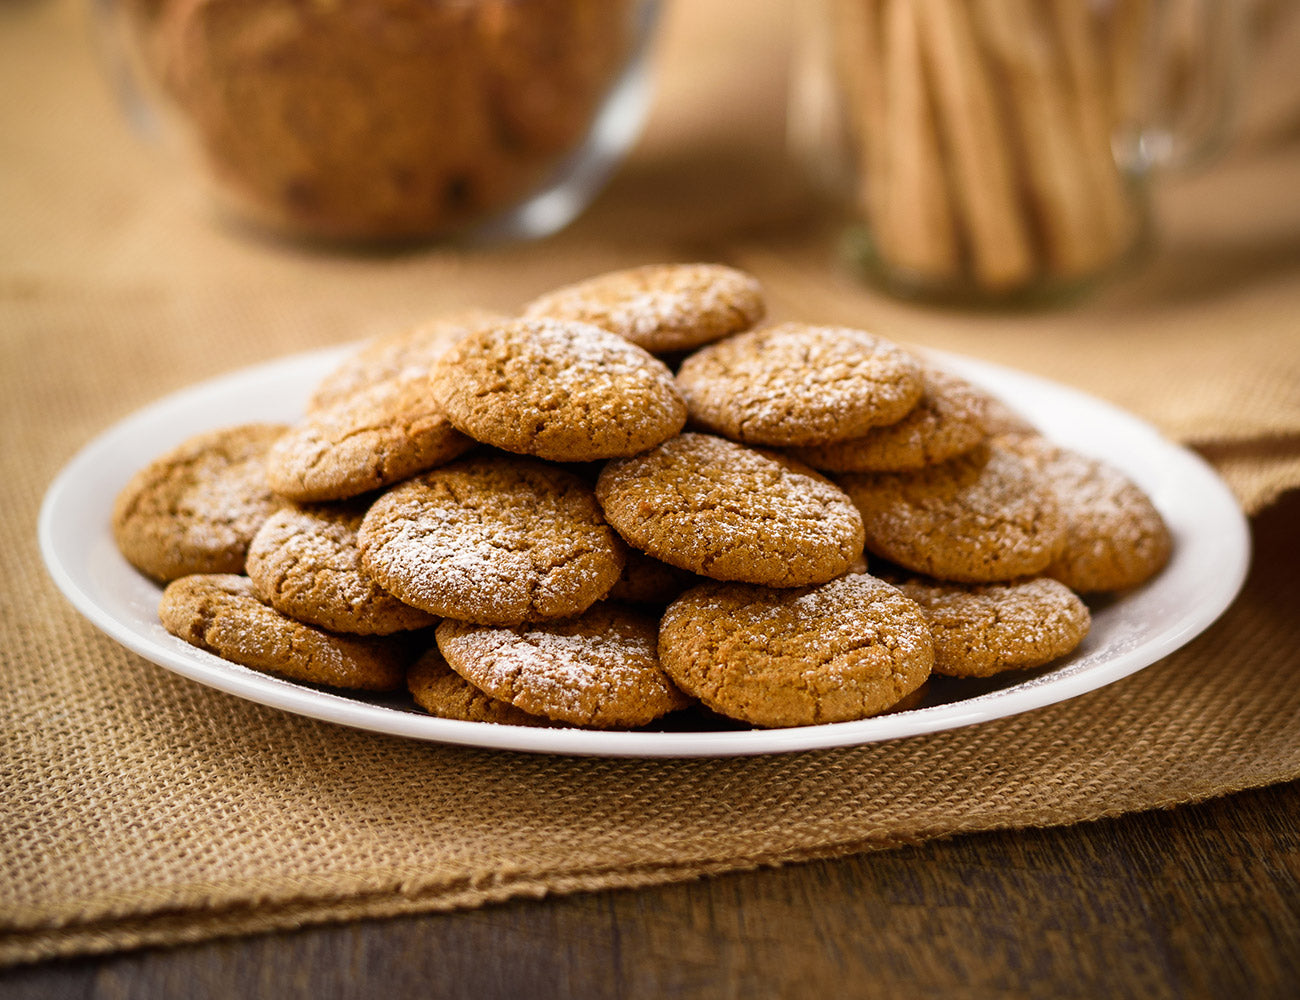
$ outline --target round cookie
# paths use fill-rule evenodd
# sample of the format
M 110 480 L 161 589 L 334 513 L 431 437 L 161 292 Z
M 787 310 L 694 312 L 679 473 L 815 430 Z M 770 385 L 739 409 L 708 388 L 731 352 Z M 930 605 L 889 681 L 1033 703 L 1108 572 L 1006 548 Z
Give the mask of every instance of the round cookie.
M 742 333 L 702 348 L 683 360 L 676 377 L 693 424 L 745 443 L 776 446 L 807 446 L 859 437 L 872 428 L 900 421 L 918 402 L 922 393 L 921 362 L 899 346 L 861 330 L 789 323 Z
M 554 290 L 532 301 L 524 309 L 525 316 L 554 318 L 594 324 L 623 337 L 655 354 L 688 350 L 751 327 L 763 317 L 765 309 L 761 286 L 753 276 L 725 265 L 698 263 L 694 264 L 653 264 L 604 274 Z
M 935 652 L 934 673 L 958 677 L 988 677 L 1004 671 L 1042 666 L 1073 651 L 1088 633 L 1091 621 L 1088 608 L 1070 589 L 1050 578 L 1041 577 L 1002 584 L 966 585 L 911 579 L 897 583 L 896 587 L 920 606 L 929 625 Z
M 1055 445 L 1040 436 L 1023 435 L 1006 439 L 1006 446 L 1027 459 L 1052 483 L 1060 500 L 1065 528 L 1065 540 L 1060 552 L 1044 572 L 1072 589 L 1083 593 L 1125 590 L 1145 582 L 1166 566 L 1174 545 L 1169 529 L 1149 497 L 1127 475 L 1105 462 Z
M 604 599 L 632 604 L 667 605 L 687 588 L 702 581 L 697 575 L 664 562 L 634 548 L 629 548 L 624 569 L 618 580 Z
M 195 435 L 138 471 L 116 498 L 110 522 L 118 549 L 133 566 L 155 579 L 163 582 L 194 573 L 242 573 L 249 543 L 265 519 L 283 503 L 266 486 L 265 459 L 272 444 L 285 430 L 284 425 L 248 424 Z
M 428 713 L 441 718 L 465 721 L 536 727 L 549 727 L 557 725 L 552 720 L 525 712 L 505 702 L 493 698 L 476 688 L 449 667 L 441 653 L 433 645 L 408 670 L 406 679 L 407 687 L 416 703 Z
M 1000 582 L 1041 573 L 1058 553 L 1065 533 L 1058 499 L 1049 482 L 1020 457 L 1000 447 L 986 444 L 947 462 L 910 472 L 842 475 L 837 480 L 863 514 L 867 549 L 909 570 L 947 581 L 978 583 Z
M 928 628 L 919 607 L 891 585 L 867 574 L 854 574 L 814 587 L 780 591 L 739 584 L 707 583 L 686 592 L 666 610 L 660 625 L 659 654 L 664 668 L 681 689 L 717 712 L 765 727 L 802 726 L 862 719 L 888 710 L 924 683 L 931 671 L 934 655 Z
M 392 484 L 460 456 L 475 445 L 474 441 L 454 428 L 432 396 L 427 377 L 412 376 L 388 380 L 352 394 L 330 406 L 311 412 L 276 441 L 267 456 L 266 477 L 274 492 L 301 503 L 346 499 Z
M 917 405 L 903 418 L 892 424 L 872 429 L 861 436 L 838 442 L 792 449 L 791 454 L 815 468 L 830 472 L 875 472 L 902 471 L 939 463 L 971 450 L 986 439 L 985 416 L 992 398 L 962 378 L 934 368 L 923 371 L 923 392 Z
M 788 587 L 824 582 L 846 571 L 862 551 L 863 529 L 860 516 L 847 496 L 826 478 L 789 458 L 759 451 L 710 435 L 686 432 L 639 456 L 609 462 L 596 483 L 596 495 L 609 521 L 630 545 L 664 562 L 709 578 Z
M 533 714 L 582 726 L 630 728 L 643 725 L 690 703 L 659 666 L 657 649 L 657 626 L 654 619 L 614 605 L 603 603 L 568 621 L 505 628 L 479 626 L 447 619 L 437 629 L 438 646 L 450 666 L 481 691 Z
M 438 317 L 409 329 L 370 339 L 344 360 L 317 385 L 308 404 L 309 411 L 327 407 L 360 390 L 393 378 L 427 376 L 434 365 L 454 343 L 476 330 L 489 325 L 507 322 L 509 318 L 486 310 L 470 309 Z
M 170 583 L 164 590 L 158 611 L 166 630 L 194 646 L 253 669 L 306 682 L 347 689 L 386 691 L 401 687 L 409 659 L 408 644 L 393 637 L 341 636 L 285 617 L 256 598 L 250 579 L 232 574 L 201 574 L 183 577 Z
M 456 462 L 392 487 L 372 504 L 357 533 L 364 568 L 378 583 L 406 603 L 443 617 L 494 625 L 509 625 L 578 615 L 607 592 L 621 574 L 625 549 L 615 531 L 606 523 L 589 486 L 571 472 L 534 461 L 491 455 Z
M 431 383 L 435 397 L 454 425 L 477 440 L 508 451 L 557 461 L 580 462 L 636 454 L 676 434 L 685 423 L 686 409 L 667 367 L 644 350 L 614 334 L 590 324 L 543 319 L 527 319 L 479 331 L 458 342 L 435 367 Z
M 356 534 L 366 510 L 366 505 L 352 503 L 333 505 L 287 505 L 270 516 L 252 540 L 245 567 L 257 597 L 286 616 L 336 632 L 369 635 L 381 635 L 433 626 L 439 619 L 428 613 L 404 604 L 373 581 L 362 569 Z

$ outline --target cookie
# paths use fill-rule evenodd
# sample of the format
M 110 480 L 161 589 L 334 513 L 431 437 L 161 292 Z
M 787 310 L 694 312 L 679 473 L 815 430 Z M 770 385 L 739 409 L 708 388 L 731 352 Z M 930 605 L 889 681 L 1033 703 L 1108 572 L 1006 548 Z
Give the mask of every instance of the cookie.
M 576 618 L 561 622 L 518 626 L 511 628 L 487 627 L 449 620 L 437 627 L 437 644 L 450 666 L 481 691 L 533 714 L 582 726 L 630 728 L 643 725 L 689 703 L 660 667 L 657 650 L 657 627 L 654 619 L 604 602 Z
M 433 626 L 439 621 L 435 616 L 405 604 L 379 586 L 363 571 L 356 536 L 367 505 L 355 503 L 330 505 L 287 505 L 270 516 L 252 540 L 245 567 L 257 597 L 288 617 L 337 632 L 381 635 Z
M 1073 651 L 1090 630 L 1090 611 L 1074 592 L 1057 581 L 1042 577 L 1002 584 L 965 585 L 915 579 L 897 582 L 898 589 L 921 607 L 929 626 L 935 650 L 934 673 L 957 677 L 987 677 L 1009 670 L 1040 667 Z
M 112 515 L 112 529 L 118 549 L 133 566 L 156 580 L 163 582 L 194 573 L 242 573 L 249 543 L 265 519 L 282 504 L 266 485 L 265 460 L 272 443 L 287 429 L 283 425 L 248 424 L 195 435 L 137 472 L 115 499 Z
M 706 346 L 685 358 L 677 372 L 677 383 L 695 425 L 744 443 L 774 446 L 807 446 L 848 439 L 902 419 L 918 402 L 922 393 L 921 362 L 897 345 L 858 329 L 787 323 L 743 333 Z
M 661 561 L 634 548 L 629 548 L 623 572 L 606 596 L 607 600 L 627 603 L 665 606 L 685 590 L 701 581 L 697 575 Z
M 863 531 L 860 516 L 849 498 L 829 480 L 792 459 L 751 449 L 716 436 L 686 432 L 643 454 L 610 462 L 597 480 L 596 495 L 609 521 L 629 544 L 659 560 L 706 577 L 785 587 L 823 582 L 845 572 L 862 551 Z
M 607 592 L 620 575 L 624 562 L 624 544 L 604 519 L 590 488 L 571 472 L 535 461 L 492 455 L 463 460 L 406 481 L 382 494 L 367 511 L 357 535 L 364 568 L 379 584 L 406 603 L 440 616 L 483 624 L 506 625 L 578 615 Z
M 1082 593 L 1125 590 L 1139 585 L 1158 573 L 1167 563 L 1174 547 L 1169 528 L 1150 498 L 1129 477 L 1106 462 L 1056 445 L 1039 436 L 1024 435 L 1005 439 L 1006 446 L 1027 459 L 1053 484 L 1061 503 L 1066 536 L 1060 552 L 1045 570 L 1046 574 Z
M 986 439 L 985 418 L 992 400 L 989 395 L 958 376 L 933 368 L 923 371 L 923 392 L 917 405 L 896 423 L 869 430 L 862 436 L 827 444 L 791 449 L 791 454 L 812 467 L 829 472 L 881 472 L 910 470 L 938 463 L 971 450 Z
M 507 703 L 491 697 L 472 685 L 449 667 L 441 653 L 433 645 L 409 669 L 406 676 L 407 687 L 416 703 L 431 715 L 446 719 L 520 726 L 547 727 L 557 725 L 552 720 L 525 712 Z
M 246 667 L 300 681 L 340 688 L 379 691 L 395 690 L 402 685 L 409 658 L 409 645 L 392 637 L 342 636 L 287 618 L 257 599 L 249 578 L 231 574 L 204 574 L 182 577 L 166 586 L 158 609 L 165 629 L 192 645 Z
M 509 317 L 485 310 L 469 309 L 438 317 L 409 329 L 372 338 L 346 358 L 317 385 L 308 403 L 309 411 L 327 407 L 358 391 L 393 378 L 427 376 L 434 365 L 452 344 L 483 326 L 507 322 Z
M 267 481 L 276 493 L 301 503 L 346 499 L 401 481 L 414 474 L 445 463 L 465 453 L 476 443 L 453 426 L 431 395 L 428 377 L 411 376 L 388 380 L 355 393 L 330 406 L 313 411 L 283 434 L 269 450 L 266 467 Z
M 1023 459 L 1003 448 L 986 444 L 960 457 L 912 472 L 841 475 L 836 479 L 858 507 L 864 522 L 867 549 L 909 570 L 947 581 L 978 583 L 997 582 L 1041 574 L 1056 555 L 1064 539 L 1064 524 L 1056 495 L 1049 482 Z
M 511 452 L 558 461 L 581 462 L 636 454 L 676 434 L 685 423 L 686 409 L 667 367 L 647 352 L 620 337 L 590 324 L 542 319 L 527 319 L 479 331 L 458 342 L 435 367 L 431 382 L 434 396 L 455 426 L 477 440 Z
M 692 264 L 655 264 L 607 273 L 554 290 L 530 302 L 524 309 L 525 316 L 554 318 L 589 323 L 604 328 L 656 354 L 688 350 L 750 328 L 764 316 L 765 307 L 761 286 L 753 276 L 725 265 L 700 263 Z
M 862 719 L 886 711 L 923 684 L 931 672 L 934 656 L 928 627 L 919 607 L 894 587 L 868 574 L 848 575 L 815 587 L 781 590 L 737 584 L 707 583 L 686 592 L 666 610 L 660 625 L 659 652 L 664 669 L 681 689 L 719 713 L 766 727 L 802 726 Z

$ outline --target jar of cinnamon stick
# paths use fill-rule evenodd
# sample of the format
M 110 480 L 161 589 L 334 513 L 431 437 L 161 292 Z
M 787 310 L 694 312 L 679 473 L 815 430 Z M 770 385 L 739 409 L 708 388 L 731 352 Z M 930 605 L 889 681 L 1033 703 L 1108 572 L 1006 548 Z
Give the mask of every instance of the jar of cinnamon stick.
M 1146 188 L 1154 169 L 1188 163 L 1222 141 L 1240 69 L 1242 34 L 1239 0 L 818 0 L 808 28 L 794 91 L 791 128 L 805 155 L 850 215 L 847 243 L 855 265 L 890 290 L 910 297 L 990 303 L 1055 300 L 1087 288 L 1134 258 L 1149 236 Z
M 472 236 L 532 237 L 546 234 L 569 222 L 593 197 L 639 130 L 649 100 L 644 56 L 656 16 L 656 0 L 97 0 L 100 28 L 130 117 L 197 164 L 221 202 L 240 217 L 281 233 L 327 241 L 382 242 Z

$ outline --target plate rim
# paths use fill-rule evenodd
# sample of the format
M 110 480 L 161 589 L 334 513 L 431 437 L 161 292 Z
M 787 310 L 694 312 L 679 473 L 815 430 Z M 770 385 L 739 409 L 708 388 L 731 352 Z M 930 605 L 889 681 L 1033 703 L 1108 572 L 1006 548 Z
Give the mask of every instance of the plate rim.
M 306 380 L 301 368 L 319 367 L 322 374 L 354 348 L 347 345 L 291 354 L 205 379 L 171 392 L 121 418 L 86 442 L 61 468 L 47 488 L 38 514 L 37 535 L 42 558 L 55 585 L 81 615 L 108 637 L 160 667 L 236 697 L 319 720 L 382 734 L 477 748 L 579 756 L 650 758 L 720 757 L 777 754 L 863 745 L 930 734 L 1015 716 L 1100 689 L 1159 661 L 1209 627 L 1234 601 L 1244 585 L 1250 562 L 1250 528 L 1238 501 L 1208 462 L 1183 446 L 1166 438 L 1152 424 L 1104 399 L 1041 376 L 969 356 L 926 348 L 917 350 L 979 384 L 1011 382 L 1095 411 L 1147 441 L 1200 485 L 1202 502 L 1210 504 L 1223 537 L 1223 559 L 1212 595 L 1162 636 L 1083 670 L 1034 685 L 1010 688 L 953 702 L 864 720 L 792 728 L 681 732 L 612 731 L 571 728 L 531 728 L 452 720 L 357 700 L 342 694 L 310 687 L 226 661 L 168 634 L 156 623 L 144 632 L 110 614 L 95 598 L 61 551 L 63 536 L 58 519 L 66 515 L 72 492 L 116 442 L 143 428 L 152 428 L 161 416 L 177 409 L 197 409 L 204 400 L 264 383 L 272 385 L 290 375 Z M 98 509 L 103 516 L 100 530 L 107 531 L 111 499 L 104 507 L 85 506 L 83 517 Z M 189 434 L 179 426 L 171 429 L 178 442 Z M 123 484 L 136 469 L 129 465 L 120 471 Z M 137 572 L 122 559 L 126 571 Z

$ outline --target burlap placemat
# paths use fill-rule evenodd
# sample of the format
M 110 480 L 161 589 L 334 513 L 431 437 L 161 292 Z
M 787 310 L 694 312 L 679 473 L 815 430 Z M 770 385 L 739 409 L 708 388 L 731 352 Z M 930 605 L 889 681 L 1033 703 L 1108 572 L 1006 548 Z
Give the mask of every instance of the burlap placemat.
M 520 895 L 649 884 L 989 829 L 1061 824 L 1188 801 L 1300 776 L 1295 500 L 1267 506 L 1300 482 L 1300 289 L 1291 202 L 1300 157 L 1289 147 L 1244 157 L 1180 192 L 1184 207 L 1229 198 L 1233 211 L 1188 213 L 1171 227 L 1168 247 L 1141 279 L 1067 313 L 1033 316 L 956 316 L 883 301 L 827 266 L 823 241 L 797 224 L 801 203 L 778 156 L 780 122 L 724 113 L 716 123 L 661 113 L 617 184 L 572 230 L 543 246 L 470 253 L 432 251 L 396 258 L 327 257 L 262 243 L 211 225 L 191 188 L 129 142 L 97 84 L 76 21 L 64 6 L 0 10 L 0 131 L 17 155 L 1 159 L 6 226 L 0 226 L 3 436 L 0 458 L 0 845 L 0 963 L 204 939 L 348 918 L 472 906 Z M 1202 638 L 1134 677 L 1068 703 L 969 729 L 881 745 L 777 757 L 649 762 L 518 755 L 414 743 L 303 719 L 203 688 L 129 654 L 82 621 L 48 582 L 34 542 L 37 504 L 56 470 L 97 431 L 166 391 L 255 360 L 396 328 L 442 308 L 471 304 L 507 309 L 561 280 L 647 259 L 731 258 L 760 274 L 777 315 L 868 323 L 907 339 L 1016 364 L 1105 395 L 1204 449 L 1257 518 L 1257 561 L 1243 598 Z M 686 65 L 703 43 L 716 55 L 733 34 L 718 16 L 668 25 L 674 58 Z M 1205 271 L 1206 245 L 1266 263 L 1249 274 Z M 723 205 L 718 170 L 735 158 L 751 167 L 751 186 Z M 718 99 L 763 104 L 781 83 L 748 78 Z M 731 66 L 752 66 L 767 37 L 748 23 Z

